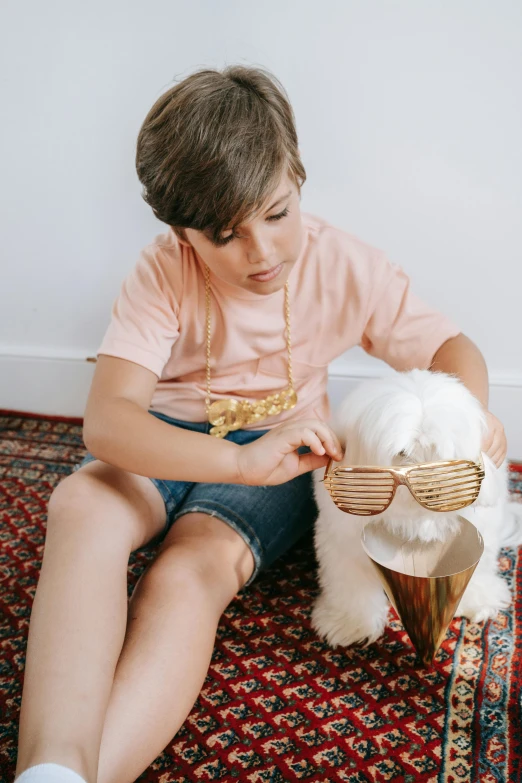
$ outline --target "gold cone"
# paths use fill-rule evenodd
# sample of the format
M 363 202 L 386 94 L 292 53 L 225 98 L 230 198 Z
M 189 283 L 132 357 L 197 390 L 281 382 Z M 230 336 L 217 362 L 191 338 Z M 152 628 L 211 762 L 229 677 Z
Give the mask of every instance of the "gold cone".
M 387 596 L 395 608 L 420 658 L 425 665 L 431 664 L 457 608 L 458 604 L 483 552 L 484 546 L 482 537 L 473 524 L 459 515 L 459 529 L 443 542 L 429 542 L 409 541 L 389 531 L 378 520 L 367 524 L 362 533 L 362 546 L 377 570 Z

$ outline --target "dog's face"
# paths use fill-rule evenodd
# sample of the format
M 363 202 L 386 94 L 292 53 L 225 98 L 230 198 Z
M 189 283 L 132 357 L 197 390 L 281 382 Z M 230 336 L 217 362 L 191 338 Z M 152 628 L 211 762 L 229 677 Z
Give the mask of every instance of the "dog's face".
M 485 418 L 480 404 L 461 382 L 451 376 L 427 371 L 415 370 L 408 373 L 396 373 L 388 377 L 363 383 L 344 402 L 337 417 L 337 431 L 345 448 L 344 464 L 395 466 L 434 461 L 466 459 L 476 461 L 480 455 L 485 426 Z M 432 513 L 418 504 L 406 488 L 401 486 L 397 490 L 391 505 L 381 516 L 392 528 L 412 537 L 420 537 L 426 540 L 443 538 L 455 524 L 456 514 Z M 482 490 L 487 491 L 487 475 Z

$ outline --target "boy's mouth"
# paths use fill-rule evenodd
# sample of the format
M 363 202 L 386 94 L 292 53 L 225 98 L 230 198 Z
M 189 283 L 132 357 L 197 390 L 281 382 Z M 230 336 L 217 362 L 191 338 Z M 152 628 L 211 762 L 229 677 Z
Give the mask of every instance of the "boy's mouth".
M 262 273 L 251 275 L 249 275 L 249 279 L 261 282 L 265 282 L 269 281 L 273 279 L 279 275 L 283 268 L 283 263 L 280 264 Z

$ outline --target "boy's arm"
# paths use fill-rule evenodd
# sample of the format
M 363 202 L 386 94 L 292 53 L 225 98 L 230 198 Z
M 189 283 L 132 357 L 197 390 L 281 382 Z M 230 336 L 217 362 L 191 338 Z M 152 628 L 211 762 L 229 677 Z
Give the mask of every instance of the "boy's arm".
M 488 426 L 488 432 L 482 445 L 482 449 L 498 467 L 506 457 L 507 445 L 504 429 L 500 421 L 488 410 L 489 396 L 489 386 L 488 373 L 485 361 L 478 347 L 467 337 L 463 333 L 449 339 L 435 352 L 430 369 L 456 375 L 467 387 L 481 403 L 484 409 Z
M 97 364 L 85 412 L 83 435 L 86 447 L 98 459 L 133 473 L 159 479 L 173 479 L 225 483 L 238 481 L 236 451 L 239 447 L 228 441 L 220 441 L 207 435 L 177 428 L 151 415 L 148 411 L 158 379 L 150 370 L 127 360 L 100 354 Z
M 84 416 L 84 442 L 91 453 L 100 460 L 132 473 L 158 479 L 196 482 L 257 484 L 266 485 L 283 483 L 305 472 L 326 466 L 329 457 L 340 459 L 342 455 L 338 439 L 327 424 L 315 420 L 293 421 L 283 424 L 246 446 L 239 446 L 229 441 L 181 428 L 162 421 L 148 412 L 158 378 L 152 371 L 130 361 L 106 355 L 99 356 Z M 300 455 L 296 449 L 307 445 L 312 452 Z
M 479 349 L 468 337 L 461 333 L 455 337 L 449 339 L 435 352 L 430 369 L 456 375 L 482 404 L 487 411 L 489 398 L 489 384 L 488 373 L 485 361 Z

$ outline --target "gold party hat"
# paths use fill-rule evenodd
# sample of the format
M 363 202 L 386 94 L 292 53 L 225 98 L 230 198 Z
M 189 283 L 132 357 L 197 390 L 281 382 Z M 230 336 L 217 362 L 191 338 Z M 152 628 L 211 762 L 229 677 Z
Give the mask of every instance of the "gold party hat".
M 462 516 L 458 516 L 459 528 L 443 542 L 429 542 L 411 541 L 391 532 L 377 520 L 366 525 L 362 533 L 362 545 L 375 567 L 388 597 L 396 610 L 420 658 L 425 665 L 431 664 L 484 549 L 483 539 L 474 525 Z

